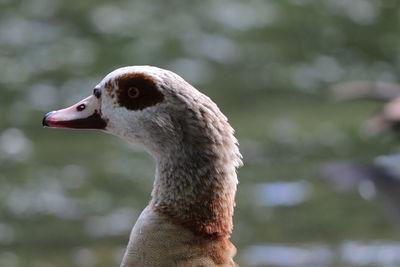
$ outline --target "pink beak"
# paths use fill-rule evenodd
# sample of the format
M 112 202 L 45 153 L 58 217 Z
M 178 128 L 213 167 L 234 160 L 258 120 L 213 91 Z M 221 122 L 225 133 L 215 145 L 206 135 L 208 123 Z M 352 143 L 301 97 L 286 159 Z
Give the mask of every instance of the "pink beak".
M 47 127 L 58 128 L 81 129 L 105 129 L 108 123 L 101 117 L 100 110 L 100 100 L 93 95 L 84 99 L 76 104 L 64 109 L 59 110 L 50 112 L 45 115 L 42 122 L 43 126 Z

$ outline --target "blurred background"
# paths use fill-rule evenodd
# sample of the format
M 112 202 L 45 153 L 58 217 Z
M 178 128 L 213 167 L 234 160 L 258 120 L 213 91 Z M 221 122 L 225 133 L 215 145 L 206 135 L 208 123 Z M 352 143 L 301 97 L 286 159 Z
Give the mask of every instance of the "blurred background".
M 229 118 L 240 142 L 245 164 L 240 170 L 233 240 L 238 249 L 236 260 L 242 266 L 400 266 L 400 183 L 396 176 L 400 163 L 400 156 L 386 156 L 400 151 L 399 140 L 391 131 L 372 136 L 365 123 L 370 116 L 381 110 L 383 102 L 367 99 L 342 102 L 332 101 L 331 88 L 367 87 L 378 82 L 394 87 L 400 76 L 400 2 L 396 0 L 248 0 L 157 1 L 0 0 L 0 266 L 9 267 L 119 266 L 131 227 L 149 200 L 154 174 L 154 163 L 146 153 L 114 137 L 93 131 L 75 131 L 43 129 L 40 122 L 46 112 L 73 104 L 89 94 L 101 78 L 119 66 L 147 64 L 169 69 L 179 74 L 214 100 Z

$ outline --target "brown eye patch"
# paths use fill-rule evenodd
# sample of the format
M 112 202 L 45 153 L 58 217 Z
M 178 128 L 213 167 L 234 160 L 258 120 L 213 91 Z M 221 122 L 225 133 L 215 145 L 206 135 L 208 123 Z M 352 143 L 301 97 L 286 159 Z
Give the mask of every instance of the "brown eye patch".
M 141 110 L 151 106 L 153 106 L 163 101 L 164 97 L 162 93 L 158 90 L 155 80 L 150 76 L 146 74 L 142 73 L 129 73 L 120 76 L 117 80 L 117 98 L 118 104 L 130 110 Z

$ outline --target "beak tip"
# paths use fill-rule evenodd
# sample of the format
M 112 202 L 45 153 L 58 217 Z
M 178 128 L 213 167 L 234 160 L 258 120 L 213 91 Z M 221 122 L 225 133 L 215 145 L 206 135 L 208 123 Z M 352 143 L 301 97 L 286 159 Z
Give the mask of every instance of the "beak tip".
M 44 117 L 42 121 L 42 126 L 45 127 L 50 127 L 50 126 L 47 121 L 47 119 L 53 112 L 54 111 L 47 113 Z

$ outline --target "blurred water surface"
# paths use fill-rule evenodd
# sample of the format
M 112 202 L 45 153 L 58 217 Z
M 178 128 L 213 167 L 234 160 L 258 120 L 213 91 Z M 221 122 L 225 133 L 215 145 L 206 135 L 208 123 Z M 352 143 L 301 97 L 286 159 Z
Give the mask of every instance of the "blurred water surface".
M 143 151 L 113 137 L 91 131 L 70 131 L 42 129 L 41 120 L 45 112 L 72 104 L 91 93 L 93 88 L 104 75 L 120 66 L 150 64 L 175 71 L 213 99 L 230 119 L 240 141 L 245 165 L 240 171 L 234 232 L 232 238 L 238 249 L 237 261 L 243 266 L 400 266 L 399 221 L 390 220 L 373 196 L 367 197 L 357 191 L 336 192 L 316 171 L 320 163 L 330 160 L 348 160 L 371 163 L 376 156 L 399 152 L 398 140 L 391 134 L 369 138 L 361 130 L 362 121 L 381 104 L 366 100 L 348 103 L 331 103 L 327 96 L 329 87 L 339 82 L 361 80 L 399 83 L 400 57 L 400 3 L 395 0 L 338 0 L 316 1 L 307 0 L 193 1 L 127 1 L 0 0 L 0 266 L 14 267 L 79 266 L 118 266 L 132 226 L 149 199 L 154 173 L 154 162 Z

